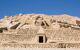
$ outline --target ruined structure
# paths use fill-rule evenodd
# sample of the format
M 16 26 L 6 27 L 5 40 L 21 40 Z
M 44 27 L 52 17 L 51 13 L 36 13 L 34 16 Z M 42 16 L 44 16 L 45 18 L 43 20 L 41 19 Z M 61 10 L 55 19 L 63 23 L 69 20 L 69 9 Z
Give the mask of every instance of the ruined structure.
M 10 16 L 6 16 L 2 19 L 0 19 L 0 47 L 15 47 L 30 48 L 68 48 L 72 47 L 77 48 L 75 47 L 79 48 L 80 46 L 80 19 L 78 17 L 74 17 L 69 15 L 64 14 L 62 15 L 53 15 L 37 14 L 18 14 L 20 15 Z

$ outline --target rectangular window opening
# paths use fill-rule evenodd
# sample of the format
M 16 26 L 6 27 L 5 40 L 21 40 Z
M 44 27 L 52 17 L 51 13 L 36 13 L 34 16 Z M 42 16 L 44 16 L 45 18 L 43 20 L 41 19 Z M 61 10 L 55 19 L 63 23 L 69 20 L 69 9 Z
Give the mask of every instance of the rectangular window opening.
M 43 43 L 43 36 L 39 36 L 39 43 Z

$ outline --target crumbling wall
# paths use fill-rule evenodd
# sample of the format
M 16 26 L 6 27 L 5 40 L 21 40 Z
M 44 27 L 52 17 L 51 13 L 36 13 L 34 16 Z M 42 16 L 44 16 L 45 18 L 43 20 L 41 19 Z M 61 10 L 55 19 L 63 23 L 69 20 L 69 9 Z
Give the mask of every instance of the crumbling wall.
M 49 39 L 49 41 L 54 42 L 71 42 L 69 43 L 73 42 L 75 43 L 76 42 L 80 42 L 79 39 L 80 41 L 80 36 L 79 38 L 80 34 L 80 31 L 75 29 L 69 28 L 62 28 L 58 30 L 51 30 L 53 31 L 49 30 L 51 31 L 47 30 L 46 33 L 46 34 Z
M 0 34 L 0 41 L 2 44 L 5 43 L 15 42 L 18 43 L 27 43 L 25 44 L 29 43 L 27 44 L 31 43 L 29 44 L 34 43 L 36 42 L 34 41 L 33 43 L 33 41 L 35 37 L 35 35 L 19 35 L 7 34 Z

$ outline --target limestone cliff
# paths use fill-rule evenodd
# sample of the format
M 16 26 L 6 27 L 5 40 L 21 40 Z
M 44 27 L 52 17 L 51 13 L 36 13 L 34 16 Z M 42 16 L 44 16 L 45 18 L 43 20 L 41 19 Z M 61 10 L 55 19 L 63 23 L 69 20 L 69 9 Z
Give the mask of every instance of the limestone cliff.
M 55 27 L 56 28 L 58 29 L 60 27 L 64 25 L 64 24 L 68 26 L 75 25 L 79 25 L 80 23 L 80 18 L 68 15 L 65 14 L 61 15 L 53 15 L 39 14 L 17 14 L 19 15 L 11 16 L 6 16 L 2 19 L 0 21 L 0 28 L 4 28 L 13 29 L 20 29 L 33 28 L 38 28 L 38 26 L 41 26 L 45 29 L 49 29 L 50 27 L 50 29 Z M 78 22 L 77 23 L 77 21 L 78 21 Z

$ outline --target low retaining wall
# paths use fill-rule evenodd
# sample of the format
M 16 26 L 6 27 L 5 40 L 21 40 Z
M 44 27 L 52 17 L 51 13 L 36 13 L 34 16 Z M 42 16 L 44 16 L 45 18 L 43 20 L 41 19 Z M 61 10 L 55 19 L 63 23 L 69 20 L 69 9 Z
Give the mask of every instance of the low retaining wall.
M 56 48 L 57 46 L 57 44 L 3 44 L 0 46 L 7 48 L 5 47 L 9 47 L 12 48 L 10 47 L 15 48 Z
M 8 48 L 6 47 L 15 48 L 80 48 L 80 43 L 58 43 L 60 44 L 55 43 L 52 43 L 48 44 L 1 44 L 0 47 L 1 47 Z
M 58 48 L 80 48 L 80 43 L 59 43 L 58 46 Z

